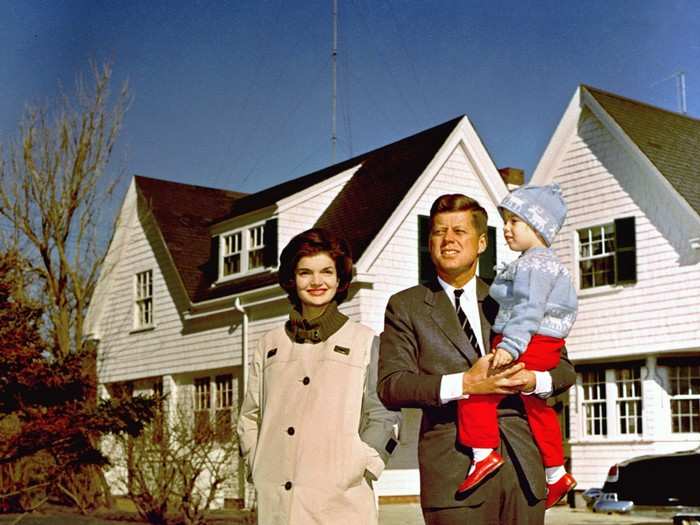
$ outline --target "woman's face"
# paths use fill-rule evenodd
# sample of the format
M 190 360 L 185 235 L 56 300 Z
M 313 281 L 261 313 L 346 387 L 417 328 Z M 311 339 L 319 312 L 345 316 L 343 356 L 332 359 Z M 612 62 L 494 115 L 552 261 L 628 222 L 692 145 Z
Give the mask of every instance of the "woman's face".
M 339 283 L 335 262 L 325 251 L 311 256 L 302 257 L 297 264 L 295 271 L 295 278 L 296 290 L 302 306 L 302 315 L 307 318 L 314 318 L 321 314 L 336 295 Z

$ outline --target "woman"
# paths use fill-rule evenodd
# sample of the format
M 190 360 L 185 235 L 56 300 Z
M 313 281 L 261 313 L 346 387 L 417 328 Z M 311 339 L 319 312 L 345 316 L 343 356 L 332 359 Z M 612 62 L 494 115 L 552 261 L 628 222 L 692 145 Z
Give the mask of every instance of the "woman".
M 393 427 L 399 420 L 399 413 L 387 410 L 378 399 L 376 393 L 378 339 L 370 329 L 348 319 L 336 306 L 346 298 L 352 274 L 352 260 L 347 243 L 323 229 L 312 229 L 295 236 L 281 253 L 279 280 L 293 306 L 287 322 L 261 337 L 251 365 L 248 385 L 238 424 L 241 449 L 249 467 L 258 497 L 258 523 L 265 525 L 290 524 L 377 524 L 377 512 L 371 481 L 378 478 L 396 444 L 393 438 Z

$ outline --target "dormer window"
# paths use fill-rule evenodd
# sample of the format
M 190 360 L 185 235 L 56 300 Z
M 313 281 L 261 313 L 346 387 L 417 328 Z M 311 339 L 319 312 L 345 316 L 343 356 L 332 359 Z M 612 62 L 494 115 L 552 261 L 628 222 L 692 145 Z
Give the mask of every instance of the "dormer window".
M 264 265 L 264 225 L 258 225 L 248 230 L 248 269 L 251 270 L 263 267 Z
M 277 219 L 270 219 L 265 221 L 221 234 L 217 243 L 219 252 L 219 280 L 226 280 L 261 271 L 269 267 L 275 267 L 277 263 Z
M 223 269 L 222 276 L 229 276 L 229 275 L 241 273 L 241 261 L 242 243 L 241 241 L 243 232 L 239 231 L 222 237 L 223 245 Z

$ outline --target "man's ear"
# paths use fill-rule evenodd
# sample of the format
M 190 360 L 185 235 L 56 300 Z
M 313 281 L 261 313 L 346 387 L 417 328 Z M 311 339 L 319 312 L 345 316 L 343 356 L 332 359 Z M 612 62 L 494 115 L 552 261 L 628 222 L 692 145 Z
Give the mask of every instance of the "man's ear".
M 488 245 L 487 235 L 484 233 L 480 235 L 478 241 L 478 255 L 481 255 L 486 249 Z

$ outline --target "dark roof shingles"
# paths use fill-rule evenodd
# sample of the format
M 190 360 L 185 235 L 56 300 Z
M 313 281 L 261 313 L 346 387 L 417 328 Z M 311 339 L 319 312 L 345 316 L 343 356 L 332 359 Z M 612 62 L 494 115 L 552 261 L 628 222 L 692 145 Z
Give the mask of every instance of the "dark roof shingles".
M 139 176 L 135 176 L 135 182 L 147 208 L 152 212 L 189 296 L 194 301 L 207 295 L 208 282 L 216 278 L 216 269 L 210 260 L 211 240 L 209 230 L 210 226 L 229 214 L 234 202 L 245 195 L 243 193 L 214 189 Z
M 307 175 L 249 195 L 240 193 L 177 183 L 143 177 L 136 177 L 137 186 L 151 208 L 190 298 L 194 302 L 217 298 L 276 283 L 276 273 L 265 273 L 242 277 L 222 285 L 211 287 L 217 277 L 216 261 L 211 258 L 210 227 L 217 222 L 270 206 L 283 199 L 356 166 L 362 165 L 319 218 L 315 226 L 324 227 L 348 239 L 356 262 L 463 117 L 459 117 L 450 121 L 388 145 Z
M 351 246 L 354 260 L 357 261 L 422 173 L 444 143 L 462 117 L 460 117 L 371 153 L 363 161 L 362 165 L 317 221 L 316 226 L 326 228 L 347 239 Z
M 583 86 L 616 122 L 680 195 L 700 215 L 700 120 L 649 105 L 588 86 Z

